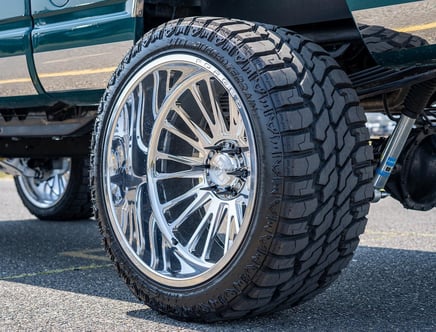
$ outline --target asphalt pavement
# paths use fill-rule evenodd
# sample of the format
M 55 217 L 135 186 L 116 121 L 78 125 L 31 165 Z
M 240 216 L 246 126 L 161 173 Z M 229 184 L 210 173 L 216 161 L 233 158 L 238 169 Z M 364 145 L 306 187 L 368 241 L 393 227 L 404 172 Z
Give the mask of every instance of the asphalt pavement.
M 387 199 L 372 206 L 366 232 L 352 262 L 333 286 L 313 300 L 298 307 L 255 319 L 208 325 L 179 322 L 157 313 L 135 300 L 106 257 L 101 245 L 101 238 L 95 220 L 86 220 L 75 222 L 45 222 L 35 219 L 21 204 L 10 179 L 2 179 L 0 186 L 0 331 L 230 331 L 436 331 L 436 211 L 422 213 L 404 210 L 397 202 Z

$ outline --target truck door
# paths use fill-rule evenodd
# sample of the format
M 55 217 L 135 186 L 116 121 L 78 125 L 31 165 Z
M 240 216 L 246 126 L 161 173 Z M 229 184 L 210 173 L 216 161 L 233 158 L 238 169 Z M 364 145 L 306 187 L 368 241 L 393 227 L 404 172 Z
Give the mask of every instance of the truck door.
M 0 12 L 0 99 L 5 99 L 2 97 L 33 95 L 37 94 L 29 74 L 27 57 L 31 57 L 30 42 L 30 32 L 32 27 L 32 23 L 29 10 L 28 1 L 18 0 L 3 0 Z
M 128 0 L 31 0 L 31 12 L 34 22 L 34 27 L 31 38 L 33 46 L 35 67 L 40 81 L 45 91 L 49 94 L 68 91 L 70 95 L 72 90 L 80 91 L 84 90 L 93 91 L 105 88 L 108 80 L 114 70 L 133 43 L 135 36 L 135 26 L 136 22 L 134 11 L 136 1 Z

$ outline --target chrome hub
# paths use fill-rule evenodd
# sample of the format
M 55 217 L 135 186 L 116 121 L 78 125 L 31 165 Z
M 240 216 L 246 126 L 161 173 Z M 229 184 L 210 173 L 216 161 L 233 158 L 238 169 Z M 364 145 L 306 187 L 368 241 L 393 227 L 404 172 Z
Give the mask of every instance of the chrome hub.
M 243 152 L 243 149 L 238 146 L 236 142 L 222 142 L 210 148 L 206 163 L 207 174 L 206 179 L 209 189 L 221 199 L 233 199 L 239 195 L 243 189 L 249 173 Z

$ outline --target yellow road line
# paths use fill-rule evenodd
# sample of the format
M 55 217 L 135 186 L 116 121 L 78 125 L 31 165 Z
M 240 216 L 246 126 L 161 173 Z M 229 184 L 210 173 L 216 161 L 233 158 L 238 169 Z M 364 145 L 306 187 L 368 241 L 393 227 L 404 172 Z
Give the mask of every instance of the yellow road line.
M 89 75 L 105 73 L 112 73 L 118 67 L 107 67 L 105 68 L 90 69 L 82 70 L 69 71 L 50 73 L 44 73 L 39 75 L 39 78 L 48 78 L 59 77 L 72 76 Z M 0 84 L 28 83 L 31 82 L 31 78 L 18 78 L 16 79 L 12 79 L 0 80 Z
M 18 79 L 14 79 L 0 80 L 0 84 L 6 84 L 23 83 L 27 83 L 31 82 L 31 79 L 29 78 L 16 78 Z
M 421 25 L 409 26 L 407 27 L 392 29 L 399 32 L 414 32 L 436 28 L 436 22 L 434 22 L 430 23 Z
M 62 269 L 57 269 L 44 271 L 33 273 L 26 273 L 18 275 L 12 276 L 0 277 L 0 280 L 7 280 L 22 279 L 20 278 L 39 276 L 55 274 L 59 274 L 64 272 L 77 271 L 91 270 L 95 269 L 104 268 L 112 266 L 112 264 L 108 264 L 98 265 L 93 264 L 86 266 L 70 267 Z
M 94 260 L 98 260 L 103 261 L 110 262 L 110 259 L 103 254 L 105 254 L 103 249 L 102 248 L 98 248 L 96 249 L 90 249 L 78 251 L 69 251 L 60 253 L 60 255 L 71 257 L 87 259 Z M 101 253 L 104 255 L 99 255 L 97 254 Z
M 107 67 L 105 68 L 91 69 L 83 70 L 69 71 L 54 73 L 47 73 L 39 75 L 40 78 L 62 77 L 67 76 L 73 76 L 88 75 L 104 73 L 111 73 L 118 67 Z

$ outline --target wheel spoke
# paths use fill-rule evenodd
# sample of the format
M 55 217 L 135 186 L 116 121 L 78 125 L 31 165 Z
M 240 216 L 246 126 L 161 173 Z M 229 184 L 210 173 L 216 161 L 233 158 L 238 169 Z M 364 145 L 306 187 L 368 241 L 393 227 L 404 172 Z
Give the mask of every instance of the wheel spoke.
M 140 213 L 140 204 L 141 200 L 139 199 L 138 190 L 130 190 L 126 195 L 125 200 L 122 205 L 116 208 L 120 223 L 120 227 L 128 242 L 131 247 L 135 249 L 135 253 L 138 255 L 143 255 L 145 248 L 145 242 L 142 219 Z
M 168 160 L 172 161 L 189 166 L 194 167 L 198 167 L 203 165 L 203 161 L 201 158 L 195 157 L 182 156 L 169 154 L 170 153 L 157 152 L 156 155 L 156 160 L 162 159 L 163 160 Z
M 127 102 L 122 108 L 115 127 L 114 137 L 123 138 L 128 138 L 129 132 L 129 106 Z
M 46 201 L 51 200 L 52 187 L 52 183 L 50 183 L 54 180 L 50 179 L 47 181 L 45 181 L 37 187 L 39 187 L 43 189 L 41 197 Z
M 157 248 L 159 247 L 157 239 L 158 233 L 157 235 L 158 229 L 154 215 L 155 214 L 152 214 L 148 225 L 148 231 L 150 247 L 150 266 L 153 270 L 158 268 L 159 261 L 158 252 Z
M 231 136 L 236 137 L 238 138 L 240 142 L 242 141 L 245 135 L 245 126 L 242 119 L 239 109 L 235 102 L 232 98 L 229 98 L 229 132 Z
M 194 256 L 189 256 L 183 255 L 183 252 L 178 251 L 174 251 L 174 256 L 178 261 L 180 265 L 180 269 L 179 269 L 183 274 L 187 274 L 189 275 L 201 272 L 211 267 L 211 264 L 194 259 Z
M 196 228 L 195 231 L 190 238 L 186 246 L 185 246 L 188 252 L 194 252 L 194 251 L 207 227 L 209 221 L 212 216 L 210 212 L 205 214 Z
M 180 195 L 168 201 L 161 205 L 162 212 L 163 211 L 165 211 L 172 207 L 173 207 L 178 204 L 187 199 L 197 195 L 200 188 L 204 186 L 204 185 L 200 183 L 194 187 Z
M 152 104 L 151 106 L 153 118 L 156 120 L 160 112 L 161 107 L 163 107 L 165 101 L 171 90 L 176 89 L 180 82 L 183 82 L 191 76 L 195 76 L 198 71 L 199 70 L 181 65 L 177 65 L 173 66 L 169 66 L 169 68 L 164 70 L 157 70 L 153 72 L 153 81 Z
M 160 268 L 161 271 L 166 274 L 182 273 L 187 274 L 194 274 L 211 267 L 210 263 L 200 260 L 194 256 L 185 254 L 188 252 L 185 247 L 178 245 L 175 246 L 165 239 L 162 235 L 154 217 L 149 224 L 149 230 L 150 252 L 151 256 L 150 261 L 150 267 L 155 269 Z M 179 263 L 174 265 L 174 259 Z
M 161 258 L 163 266 L 162 269 L 163 271 L 167 272 L 171 271 L 171 263 L 170 254 L 169 250 L 171 247 L 170 243 L 165 240 L 166 239 L 162 237 L 161 246 L 161 250 L 162 256 Z
M 132 104 L 132 109 L 131 113 L 135 113 L 135 116 L 131 116 L 131 127 L 135 125 L 135 129 L 133 137 L 133 146 L 138 148 L 142 153 L 146 154 L 148 153 L 148 149 L 142 137 L 144 118 L 145 97 L 144 92 L 144 83 L 140 83 L 132 94 L 134 97 L 134 101 Z
M 206 121 L 212 133 L 215 133 L 214 128 L 215 130 L 215 123 L 214 123 L 206 109 L 205 102 L 204 102 L 200 92 L 198 84 L 192 84 L 191 88 L 190 86 L 190 91 L 195 101 L 201 112 L 203 117 Z
M 153 78 L 152 107 L 152 112 L 154 119 L 156 119 L 158 115 L 159 111 L 159 93 L 160 77 L 160 73 L 159 71 L 155 71 L 154 73 L 153 71 Z
M 144 96 L 143 87 L 140 83 L 130 95 L 122 110 L 117 122 L 116 129 L 112 143 L 112 168 L 114 173 L 111 177 L 111 183 L 120 187 L 120 191 L 124 191 L 127 186 L 127 188 L 137 187 L 147 182 L 146 169 L 146 162 L 143 156 L 149 150 L 145 146 L 141 137 Z
M 206 82 L 208 92 L 210 101 L 215 124 L 214 123 L 214 128 L 211 129 L 215 137 L 221 137 L 229 133 L 228 131 L 224 117 L 217 100 L 217 94 L 215 88 L 212 84 L 213 79 L 207 79 Z
M 194 122 L 180 105 L 176 105 L 175 109 L 174 110 L 198 139 L 198 140 L 202 145 L 202 147 L 211 145 L 212 143 L 212 138 L 201 128 Z M 200 150 L 204 150 L 201 148 L 200 146 Z
M 163 180 L 173 179 L 180 178 L 180 179 L 187 178 L 203 178 L 204 176 L 204 171 L 202 170 L 186 170 L 184 171 L 175 172 L 171 173 L 167 173 L 155 172 L 153 176 L 154 179 L 158 181 Z
M 232 200 L 234 201 L 229 202 L 228 206 L 226 224 L 224 244 L 224 253 L 226 253 L 229 249 L 233 243 L 237 234 L 239 233 L 240 228 L 243 218 L 242 206 L 238 202 L 237 200 Z
M 126 162 L 126 172 L 133 172 L 133 141 L 136 140 L 136 131 L 137 113 L 135 107 L 135 101 L 137 98 L 136 92 L 141 85 L 139 85 L 133 92 L 130 96 L 131 98 L 131 102 L 128 108 L 128 119 L 129 129 L 125 132 L 124 140 L 126 155 L 125 164 Z
M 173 230 L 178 228 L 190 215 L 205 205 L 211 198 L 211 194 L 208 192 L 203 191 L 199 191 L 196 198 L 194 200 L 178 217 L 178 218 L 174 220 L 171 224 L 171 227 Z
M 53 185 L 51 189 L 50 198 L 59 197 L 61 192 L 62 192 L 63 183 L 62 182 L 63 180 L 61 176 L 57 175 L 55 175 L 55 177 L 53 179 Z
M 58 176 L 59 178 L 59 191 L 58 196 L 62 194 L 61 193 L 65 191 L 66 189 L 66 180 L 64 176 L 60 175 Z
M 209 224 L 209 227 L 204 247 L 201 256 L 201 260 L 207 260 L 210 258 L 210 254 L 212 247 L 214 243 L 214 239 L 222 223 L 226 213 L 227 209 L 227 204 L 218 200 L 213 200 L 210 208 L 211 210 L 212 217 Z
M 199 142 L 191 138 L 182 132 L 177 128 L 167 121 L 164 122 L 163 128 L 167 130 L 169 132 L 180 138 L 200 152 L 204 150 L 204 145 L 203 145 Z
M 117 212 L 121 229 L 124 234 L 127 234 L 127 232 L 129 224 L 129 220 L 128 215 L 129 205 L 128 201 L 124 201 L 122 205 L 119 208 L 118 206 Z

